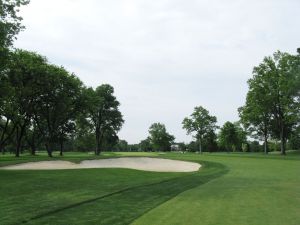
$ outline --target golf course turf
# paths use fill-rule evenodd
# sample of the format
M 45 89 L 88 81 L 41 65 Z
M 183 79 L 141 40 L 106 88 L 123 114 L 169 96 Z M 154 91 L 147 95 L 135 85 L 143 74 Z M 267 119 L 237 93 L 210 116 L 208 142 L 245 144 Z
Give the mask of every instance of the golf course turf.
M 283 224 L 296 225 L 300 224 L 300 154 L 294 153 L 284 157 L 277 155 L 264 156 L 260 154 L 191 154 L 169 153 L 165 154 L 151 153 L 105 153 L 99 158 L 130 156 L 143 156 L 158 157 L 197 162 L 203 165 L 198 172 L 186 173 L 172 173 L 150 172 L 125 169 L 93 169 L 46 171 L 10 171 L 0 170 L 0 212 L 1 224 L 118 224 L 122 225 L 127 224 L 173 224 L 205 224 L 231 224 L 241 225 L 245 224 L 254 225 Z M 75 162 L 96 157 L 81 153 L 68 153 L 62 159 Z M 23 155 L 17 163 L 30 161 L 49 160 L 49 158 L 42 156 L 32 157 Z M 0 166 L 15 164 L 16 160 L 11 156 L 0 156 Z M 53 159 L 61 159 L 59 156 Z

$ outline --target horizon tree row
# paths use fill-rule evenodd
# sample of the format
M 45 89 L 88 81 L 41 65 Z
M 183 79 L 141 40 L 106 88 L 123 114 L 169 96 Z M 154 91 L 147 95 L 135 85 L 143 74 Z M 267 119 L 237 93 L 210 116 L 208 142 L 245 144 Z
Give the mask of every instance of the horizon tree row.
M 0 104 L 0 151 L 4 154 L 6 146 L 11 145 L 15 147 L 15 154 L 17 158 L 20 155 L 21 149 L 25 144 L 31 148 L 31 154 L 34 155 L 37 148 L 37 144 L 42 142 L 50 158 L 55 147 L 58 143 L 60 147 L 60 155 L 63 155 L 64 142 L 71 137 L 76 138 L 79 130 L 88 127 L 95 137 L 96 147 L 95 154 L 99 155 L 101 151 L 102 143 L 111 136 L 115 136 L 120 129 L 124 121 L 119 110 L 119 103 L 114 95 L 114 88 L 106 83 L 94 89 L 85 87 L 78 77 L 74 74 L 69 72 L 64 68 L 48 63 L 46 58 L 33 52 L 18 49 L 11 52 L 4 71 L 2 71 L 0 78 L 1 87 Z

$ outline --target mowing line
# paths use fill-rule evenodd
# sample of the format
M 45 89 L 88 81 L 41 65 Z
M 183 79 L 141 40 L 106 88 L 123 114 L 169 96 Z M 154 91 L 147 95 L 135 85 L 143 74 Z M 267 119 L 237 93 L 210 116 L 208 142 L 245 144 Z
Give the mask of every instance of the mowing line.
M 114 195 L 122 193 L 126 191 L 133 190 L 138 188 L 147 187 L 160 184 L 174 180 L 181 178 L 195 175 L 195 173 L 184 176 L 182 176 L 165 180 L 155 183 L 148 184 L 131 187 L 119 190 L 120 191 L 113 192 L 96 198 L 90 199 L 77 203 L 73 204 L 63 207 L 35 216 L 21 222 L 22 223 L 25 224 L 33 220 L 39 219 L 62 211 L 65 210 L 73 208 L 97 201 Z M 14 224 L 16 225 L 21 224 L 19 223 Z

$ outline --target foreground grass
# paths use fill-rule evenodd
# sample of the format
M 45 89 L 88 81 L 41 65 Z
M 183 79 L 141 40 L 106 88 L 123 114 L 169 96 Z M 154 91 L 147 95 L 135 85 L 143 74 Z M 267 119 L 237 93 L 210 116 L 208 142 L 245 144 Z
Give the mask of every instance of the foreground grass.
M 258 154 L 178 154 L 172 153 L 160 155 L 156 153 L 106 153 L 99 158 L 129 156 L 142 156 L 161 157 L 199 162 L 204 166 L 199 172 L 191 173 L 160 173 L 139 171 L 123 169 L 95 169 L 48 171 L 0 171 L 0 212 L 1 224 L 105 224 L 122 225 L 131 223 L 136 225 L 169 224 L 222 224 L 227 225 L 236 224 L 240 225 L 271 224 L 300 224 L 300 191 L 300 155 L 296 152 L 287 157 L 283 157 L 275 155 L 265 156 Z M 83 159 L 93 159 L 95 156 L 79 153 L 68 153 L 62 159 L 77 162 Z M 12 156 L 0 157 L 0 165 L 6 165 L 16 163 Z M 36 158 L 26 156 L 19 160 L 23 161 L 50 160 L 46 156 L 41 155 Z

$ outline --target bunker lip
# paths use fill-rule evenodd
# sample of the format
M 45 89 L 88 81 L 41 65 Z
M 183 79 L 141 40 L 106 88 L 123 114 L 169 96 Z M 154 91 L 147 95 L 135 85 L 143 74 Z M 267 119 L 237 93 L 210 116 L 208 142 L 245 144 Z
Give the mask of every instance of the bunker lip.
M 156 158 L 144 157 L 123 157 L 121 158 L 116 158 L 93 160 L 86 160 L 82 161 L 78 164 L 67 161 L 57 160 L 53 161 L 49 161 L 31 162 L 8 166 L 2 167 L 0 169 L 9 170 L 52 170 L 75 169 L 80 169 L 103 168 L 121 168 L 141 170 L 147 171 L 162 172 L 194 172 L 199 170 L 201 166 L 200 164 L 191 162 L 176 160 Z

